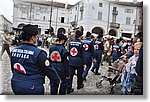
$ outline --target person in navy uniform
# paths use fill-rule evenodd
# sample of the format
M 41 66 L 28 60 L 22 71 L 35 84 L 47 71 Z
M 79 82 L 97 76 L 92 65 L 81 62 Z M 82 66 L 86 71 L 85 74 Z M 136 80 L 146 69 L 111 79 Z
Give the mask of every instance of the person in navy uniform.
M 57 40 L 55 44 L 50 46 L 49 53 L 49 58 L 53 68 L 56 69 L 57 72 L 61 79 L 61 83 L 59 84 L 58 85 L 57 80 L 52 80 L 52 79 L 50 80 L 51 90 L 51 94 L 53 95 L 57 95 L 57 94 L 61 95 L 65 95 L 67 91 L 68 85 L 68 81 L 70 77 L 69 76 L 69 63 L 68 58 L 67 58 L 69 53 L 68 53 L 66 48 L 64 46 L 65 42 L 67 39 L 67 37 L 63 34 L 58 34 L 57 36 Z M 60 84 L 60 88 L 59 86 Z
M 97 39 L 94 43 L 94 50 L 95 48 L 94 52 L 94 56 L 93 63 L 94 61 L 93 66 L 91 70 L 94 74 L 95 72 L 95 75 L 100 75 L 99 71 L 98 73 L 100 65 L 102 57 L 103 49 L 104 51 L 104 47 L 103 44 L 104 46 L 102 39 L 103 35 L 99 34 L 97 37 Z
M 116 39 L 115 43 L 112 47 L 112 59 L 114 63 L 121 55 L 121 46 L 119 45 L 120 41 L 120 39 Z
M 85 68 L 83 73 L 82 76 L 84 81 L 86 81 L 86 78 L 88 74 L 89 69 L 91 68 L 92 62 L 94 51 L 94 47 L 93 42 L 90 37 L 91 37 L 91 33 L 89 32 L 86 33 L 86 38 L 83 40 L 82 40 L 84 51 L 84 55 L 83 55 L 85 59 L 86 68 Z
M 13 75 L 11 79 L 11 86 L 14 93 L 14 94 L 19 95 L 44 95 L 44 88 L 43 84 L 45 83 L 45 76 L 49 76 L 47 77 L 53 79 L 57 80 L 58 84 L 60 82 L 60 78 L 56 71 L 52 68 L 48 58 L 47 59 L 47 54 L 46 52 L 42 50 L 37 48 L 34 44 L 35 44 L 37 39 L 38 29 L 36 26 L 28 24 L 29 25 L 25 25 L 22 30 L 23 31 L 21 35 L 22 35 L 22 37 L 23 43 L 19 46 L 15 48 L 11 51 L 11 67 Z
M 66 93 L 69 93 L 73 91 L 72 85 L 73 77 L 75 73 L 76 69 L 77 71 L 77 89 L 80 89 L 84 87 L 82 75 L 84 70 L 83 67 L 86 67 L 85 62 L 84 55 L 83 57 L 84 53 L 84 50 L 83 45 L 80 39 L 81 39 L 81 38 L 83 34 L 81 31 L 77 30 L 76 29 L 75 36 L 75 40 L 70 42 L 69 45 L 69 61 L 70 77 L 70 82 L 68 88 L 68 92 Z

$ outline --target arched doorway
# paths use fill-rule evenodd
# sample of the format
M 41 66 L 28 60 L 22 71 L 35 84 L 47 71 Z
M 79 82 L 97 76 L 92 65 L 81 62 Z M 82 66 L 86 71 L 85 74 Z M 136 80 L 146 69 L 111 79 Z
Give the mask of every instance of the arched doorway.
M 99 27 L 95 27 L 92 29 L 92 33 L 99 34 L 97 35 L 102 34 L 103 36 L 104 32 L 103 28 Z
M 18 29 L 22 29 L 25 25 L 26 24 L 22 23 L 18 25 Z
M 109 35 L 114 36 L 115 36 L 116 38 L 117 34 L 116 30 L 112 29 L 109 31 Z
M 65 34 L 66 32 L 67 31 L 63 28 L 59 28 L 57 32 L 58 35 L 60 33 Z

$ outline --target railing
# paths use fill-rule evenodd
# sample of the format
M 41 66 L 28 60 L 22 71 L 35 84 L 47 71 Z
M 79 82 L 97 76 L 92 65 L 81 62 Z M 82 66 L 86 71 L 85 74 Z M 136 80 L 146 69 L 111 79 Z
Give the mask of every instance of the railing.
M 110 25 L 111 28 L 118 28 L 116 29 L 120 28 L 120 24 L 118 23 L 111 22 Z
M 114 10 L 112 10 L 112 14 L 114 15 L 118 15 L 118 11 Z
M 84 6 L 81 6 L 80 9 L 80 11 L 84 11 Z

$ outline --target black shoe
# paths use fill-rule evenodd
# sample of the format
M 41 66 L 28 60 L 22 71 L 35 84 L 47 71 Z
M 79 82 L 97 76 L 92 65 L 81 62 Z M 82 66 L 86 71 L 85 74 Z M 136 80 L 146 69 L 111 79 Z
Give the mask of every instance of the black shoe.
M 97 73 L 99 72 L 95 73 L 95 75 L 101 75 L 101 73 Z
M 84 87 L 84 84 L 83 84 L 79 86 L 78 85 L 77 89 L 80 89 Z
M 67 94 L 71 94 L 69 93 L 74 92 L 74 90 L 72 87 L 71 89 L 67 90 Z
M 94 70 L 95 69 L 91 69 L 92 72 L 95 73 Z
M 112 66 L 112 64 L 109 64 L 109 66 Z
M 86 81 L 86 78 L 84 78 L 83 81 Z

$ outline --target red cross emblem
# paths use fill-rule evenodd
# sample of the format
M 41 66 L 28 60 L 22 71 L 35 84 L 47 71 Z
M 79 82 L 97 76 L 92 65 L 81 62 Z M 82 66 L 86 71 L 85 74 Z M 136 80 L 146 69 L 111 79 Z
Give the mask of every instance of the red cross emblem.
M 70 50 L 70 54 L 73 56 L 76 56 L 78 52 L 78 50 L 74 47 Z
M 96 44 L 95 46 L 94 44 L 94 48 L 97 49 L 100 47 Z
M 15 69 L 19 72 L 26 74 L 26 72 L 23 66 L 19 63 L 15 63 L 14 65 L 14 69 Z
M 130 47 L 129 45 L 128 50 L 131 50 L 131 46 Z
M 89 46 L 86 44 L 84 44 L 83 47 L 85 50 L 85 51 L 88 50 Z
M 50 59 L 55 62 L 61 62 L 61 57 L 59 52 L 57 51 L 53 51 L 50 56 Z
M 117 49 L 115 48 L 113 48 L 113 52 L 117 52 Z

